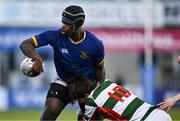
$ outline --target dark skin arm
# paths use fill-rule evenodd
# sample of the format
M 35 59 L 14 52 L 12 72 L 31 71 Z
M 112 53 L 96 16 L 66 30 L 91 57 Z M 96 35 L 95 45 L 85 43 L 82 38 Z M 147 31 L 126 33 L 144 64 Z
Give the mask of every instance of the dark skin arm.
M 31 38 L 26 40 L 25 40 L 20 44 L 20 48 L 24 55 L 31 58 L 36 62 L 34 63 L 31 71 L 32 71 L 34 76 L 36 76 L 40 74 L 43 70 L 42 61 L 42 59 L 39 54 L 35 51 L 35 47 L 32 39 Z
M 105 79 L 105 72 L 104 63 L 100 64 L 99 64 L 95 67 L 96 69 L 96 82 L 104 81 Z

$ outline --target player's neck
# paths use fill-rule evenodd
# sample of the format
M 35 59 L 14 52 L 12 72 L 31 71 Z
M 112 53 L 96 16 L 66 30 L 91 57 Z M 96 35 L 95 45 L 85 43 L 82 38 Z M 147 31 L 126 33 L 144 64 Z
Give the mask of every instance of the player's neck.
M 80 28 L 80 29 L 77 30 L 70 38 L 75 42 L 81 41 L 84 37 L 84 30 Z

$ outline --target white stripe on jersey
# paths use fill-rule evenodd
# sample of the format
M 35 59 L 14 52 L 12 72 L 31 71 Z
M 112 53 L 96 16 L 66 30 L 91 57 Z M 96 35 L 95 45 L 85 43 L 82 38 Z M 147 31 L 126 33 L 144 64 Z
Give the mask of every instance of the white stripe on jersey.
M 85 105 L 85 111 L 84 115 L 88 117 L 92 117 L 92 116 L 94 113 L 97 107 L 93 107 L 91 106 Z
M 122 100 L 123 98 L 124 102 L 117 101 L 119 102 L 114 106 L 113 110 L 118 113 L 120 114 L 124 113 L 123 112 L 127 107 L 137 96 L 135 96 L 135 95 L 131 93 L 131 95 L 127 98 L 123 97 Z
M 152 105 L 145 103 L 143 103 L 135 112 L 131 118 L 130 121 L 138 120 L 142 119 L 142 118 L 148 110 Z
M 114 83 L 110 85 L 99 94 L 95 100 L 95 103 L 99 106 L 97 107 L 102 107 L 109 97 L 108 92 L 112 92 L 112 89 L 117 85 Z

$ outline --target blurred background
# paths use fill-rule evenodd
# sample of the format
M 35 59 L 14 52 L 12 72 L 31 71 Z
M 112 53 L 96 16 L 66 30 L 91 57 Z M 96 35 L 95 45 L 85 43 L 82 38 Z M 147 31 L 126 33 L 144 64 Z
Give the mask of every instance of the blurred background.
M 0 0 L 0 120 L 38 120 L 43 108 L 45 99 L 49 85 L 56 76 L 56 72 L 54 66 L 52 48 L 49 46 L 40 48 L 37 50 L 43 58 L 45 64 L 44 73 L 37 77 L 31 78 L 24 76 L 19 69 L 20 62 L 25 58 L 19 48 L 19 44 L 24 40 L 34 35 L 50 29 L 58 29 L 61 25 L 61 12 L 68 6 L 74 4 L 82 6 L 86 14 L 86 18 L 84 28 L 92 32 L 103 41 L 106 53 L 105 58 L 106 77 L 119 83 L 132 91 L 141 98 L 152 104 L 156 104 L 164 99 L 175 95 L 180 92 L 180 66 L 177 62 L 177 58 L 180 54 L 180 0 L 95 0 L 87 1 L 89 0 Z M 74 120 L 76 116 L 75 112 L 78 107 L 76 104 L 74 106 L 68 105 L 63 114 L 61 120 Z M 180 120 L 180 105 L 178 102 L 170 112 L 174 120 Z

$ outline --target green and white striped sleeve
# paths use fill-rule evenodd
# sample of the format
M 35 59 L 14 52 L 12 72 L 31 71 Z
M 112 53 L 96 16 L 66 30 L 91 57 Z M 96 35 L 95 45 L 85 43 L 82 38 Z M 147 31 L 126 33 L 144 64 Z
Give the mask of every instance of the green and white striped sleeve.
M 96 111 L 97 105 L 94 101 L 93 98 L 89 97 L 85 99 L 88 99 L 86 100 L 85 111 L 84 115 L 89 118 L 93 116 L 94 112 Z

